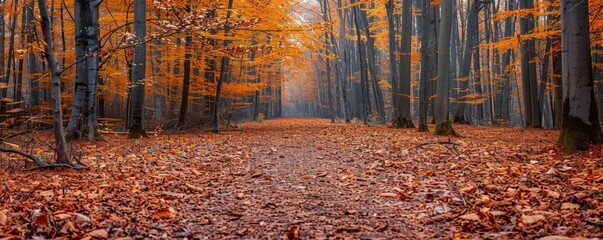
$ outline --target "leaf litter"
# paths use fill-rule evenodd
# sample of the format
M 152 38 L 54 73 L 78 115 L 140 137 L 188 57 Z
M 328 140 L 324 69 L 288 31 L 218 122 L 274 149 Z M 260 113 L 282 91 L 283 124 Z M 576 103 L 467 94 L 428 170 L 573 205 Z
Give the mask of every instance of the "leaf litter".
M 137 238 L 193 238 L 226 239 L 255 238 L 280 239 L 320 239 L 343 238 L 369 239 L 450 238 L 456 239 L 475 238 L 514 239 L 530 238 L 562 239 L 603 237 L 603 149 L 599 146 L 571 156 L 564 155 L 555 144 L 558 132 L 533 129 L 525 130 L 468 126 L 454 126 L 466 137 L 449 139 L 413 130 L 355 124 L 330 124 L 327 120 L 286 118 L 258 123 L 241 124 L 243 131 L 205 134 L 158 135 L 149 139 L 129 140 L 122 136 L 111 136 L 111 142 L 84 143 L 83 160 L 92 165 L 89 171 L 62 170 L 22 171 L 13 167 L 1 167 L 0 181 L 4 186 L 0 195 L 0 235 L 5 237 L 70 239 Z

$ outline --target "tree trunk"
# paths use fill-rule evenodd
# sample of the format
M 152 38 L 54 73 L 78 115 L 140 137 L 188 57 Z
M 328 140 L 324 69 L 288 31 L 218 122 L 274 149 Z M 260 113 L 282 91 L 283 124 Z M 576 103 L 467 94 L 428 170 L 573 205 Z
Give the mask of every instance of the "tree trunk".
M 400 54 L 400 63 L 399 68 L 400 78 L 400 82 L 398 86 L 398 94 L 400 94 L 400 102 L 398 103 L 397 110 L 399 114 L 395 120 L 393 126 L 397 128 L 414 128 L 410 112 L 410 105 L 411 91 L 410 87 L 411 77 L 411 68 L 412 26 L 412 11 L 411 0 L 402 0 L 402 20 Z
M 526 121 L 526 126 L 531 127 L 540 127 L 540 113 L 538 101 L 538 97 L 536 65 L 532 60 L 536 57 L 535 46 L 535 42 L 533 39 L 525 40 L 521 40 L 521 50 L 522 54 L 521 65 L 522 78 L 523 96 Z M 534 29 L 534 17 L 532 13 L 529 13 L 528 15 L 520 20 L 521 35 L 531 34 Z M 528 11 L 532 11 L 534 4 L 533 0 L 520 0 L 520 9 L 528 9 Z
M 431 57 L 432 52 L 430 52 L 431 34 L 432 24 L 436 23 L 431 21 L 430 10 L 430 0 L 423 0 L 422 3 L 422 12 L 421 10 L 422 18 L 421 47 L 421 73 L 420 82 L 419 105 L 419 123 L 418 132 L 428 132 L 429 130 L 427 124 L 427 109 L 429 98 L 428 94 L 429 84 L 431 77 Z
M 148 137 L 148 136 L 144 128 L 144 110 L 145 86 L 146 52 L 146 46 L 145 42 L 146 32 L 146 0 L 134 0 L 134 34 L 136 38 L 136 44 L 133 49 L 132 74 L 130 85 L 131 91 L 131 95 L 129 121 L 129 138 L 133 138 Z
M 183 84 L 181 98 L 181 102 L 179 118 L 179 123 L 182 127 L 185 124 L 188 107 L 189 95 L 190 82 L 191 68 L 191 59 L 192 55 L 191 51 L 192 51 L 191 47 L 192 43 L 192 35 L 188 34 L 185 39 L 185 52 L 184 69 Z M 188 8 L 190 9 L 190 5 Z
M 45 45 L 45 52 L 44 54 L 49 66 L 52 78 L 51 80 L 53 115 L 53 130 L 55 138 L 57 157 L 57 163 L 71 164 L 69 155 L 63 130 L 63 118 L 60 87 L 61 73 L 60 66 L 55 55 L 54 50 L 50 20 L 48 12 L 46 0 L 38 0 L 41 24 Z
M 36 61 L 36 56 L 33 50 L 33 44 L 35 37 L 35 26 L 33 22 L 34 21 L 33 17 L 34 1 L 32 0 L 30 4 L 30 8 L 27 12 L 28 17 L 27 40 L 30 44 L 27 59 L 28 57 L 28 70 L 30 77 L 29 76 L 30 89 L 31 93 L 29 102 L 31 106 L 37 106 L 40 104 L 39 85 L 39 81 L 36 76 L 38 71 L 37 67 L 38 65 Z
M 480 0 L 471 0 L 467 21 L 467 26 L 465 44 L 464 53 L 463 51 L 460 73 L 458 77 L 459 86 L 459 90 L 457 102 L 457 106 L 453 120 L 453 122 L 463 124 L 469 124 L 470 120 L 466 118 L 465 110 L 466 108 L 468 99 L 466 97 L 469 92 L 469 75 L 471 67 L 471 61 L 474 51 L 478 51 L 476 47 L 478 43 L 479 31 L 478 26 L 479 4 Z M 478 59 L 474 59 L 474 61 L 479 61 Z
M 453 0 L 442 0 L 441 5 L 441 16 L 440 29 L 438 37 L 438 68 L 437 89 L 436 104 L 435 109 L 436 129 L 435 134 L 438 135 L 459 136 L 453 128 L 451 123 L 448 118 L 449 111 L 448 107 L 449 103 L 448 99 L 449 95 L 450 69 L 450 51 L 451 21 L 453 12 L 452 3 Z
M 559 141 L 566 153 L 571 154 L 579 150 L 588 150 L 590 143 L 600 144 L 603 138 L 598 117 L 596 100 L 594 95 L 590 41 L 588 5 L 588 1 L 561 0 L 562 57 L 563 105 L 562 126 Z
M 218 81 L 214 103 L 213 120 L 213 132 L 218 133 L 220 132 L 219 127 L 219 109 L 221 90 L 223 83 L 225 80 L 226 72 L 229 62 L 229 57 L 222 57 L 221 64 L 220 75 Z M 225 21 L 224 35 L 227 35 L 230 29 L 228 25 L 228 22 L 231 15 L 231 11 L 233 3 L 233 0 L 229 0 L 227 9 L 227 13 Z M 229 45 L 229 41 L 225 39 L 224 44 L 225 49 Z

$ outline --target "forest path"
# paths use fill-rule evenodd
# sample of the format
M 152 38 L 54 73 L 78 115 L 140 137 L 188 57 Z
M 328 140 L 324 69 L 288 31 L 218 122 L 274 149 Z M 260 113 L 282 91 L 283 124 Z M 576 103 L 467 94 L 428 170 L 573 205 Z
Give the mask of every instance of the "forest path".
M 37 171 L 20 171 L 22 161 L 13 156 L 0 163 L 0 183 L 4 183 L 0 199 L 0 235 L 35 236 L 77 238 L 92 236 L 178 239 L 286 239 L 288 235 L 306 239 L 422 239 L 466 237 L 471 238 L 536 238 L 549 235 L 602 237 L 603 195 L 600 185 L 603 181 L 603 151 L 599 145 L 590 151 L 571 156 L 564 156 L 554 144 L 559 132 L 533 129 L 525 130 L 454 125 L 464 137 L 450 139 L 410 129 L 394 129 L 387 126 L 367 126 L 357 123 L 331 123 L 326 119 L 283 118 L 258 123 L 252 122 L 240 124 L 237 131 L 224 131 L 220 133 L 156 135 L 148 139 L 129 140 L 124 136 L 106 135 L 107 142 L 73 144 L 82 160 L 92 167 L 87 171 L 63 170 Z M 454 144 L 436 144 L 451 140 Z

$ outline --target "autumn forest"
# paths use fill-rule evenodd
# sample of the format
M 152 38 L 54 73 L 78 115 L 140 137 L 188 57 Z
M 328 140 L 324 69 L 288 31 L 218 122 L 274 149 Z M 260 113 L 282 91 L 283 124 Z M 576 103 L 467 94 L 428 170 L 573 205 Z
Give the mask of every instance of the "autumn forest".
M 603 235 L 603 2 L 596 0 L 187 0 L 0 0 L 0 155 L 0 235 L 7 239 L 478 239 L 602 239 Z

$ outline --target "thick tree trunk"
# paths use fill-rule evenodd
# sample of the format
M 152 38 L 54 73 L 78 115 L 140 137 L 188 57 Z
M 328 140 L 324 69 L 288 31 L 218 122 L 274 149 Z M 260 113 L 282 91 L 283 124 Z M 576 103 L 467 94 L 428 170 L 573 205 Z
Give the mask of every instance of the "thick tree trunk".
M 559 141 L 566 153 L 571 154 L 579 150 L 588 150 L 590 143 L 600 144 L 603 138 L 598 117 L 596 100 L 594 96 L 591 53 L 590 44 L 588 1 L 561 0 L 561 5 L 562 57 L 563 104 L 562 125 Z
M 449 103 L 448 99 L 449 95 L 450 69 L 450 51 L 451 21 L 453 12 L 452 3 L 453 0 L 442 0 L 441 5 L 441 19 L 438 38 L 438 67 L 437 90 L 436 104 L 435 109 L 436 129 L 435 134 L 438 135 L 459 136 L 453 128 L 451 123 L 448 118 L 449 111 L 448 107 Z
M 57 163 L 71 164 L 69 155 L 63 130 L 63 119 L 60 88 L 61 84 L 60 82 L 61 69 L 54 52 L 52 33 L 46 0 L 38 0 L 40 16 L 45 45 L 45 52 L 44 54 L 49 66 L 52 78 L 51 80 L 53 115 L 53 130 L 55 138 L 57 157 Z
M 132 70 L 132 75 L 130 85 L 131 91 L 131 95 L 129 121 L 129 138 L 133 138 L 148 137 L 148 136 L 144 128 L 144 116 L 145 80 L 146 58 L 146 46 L 145 42 L 146 32 L 146 0 L 134 0 L 134 34 L 136 38 L 136 44 L 133 51 Z

